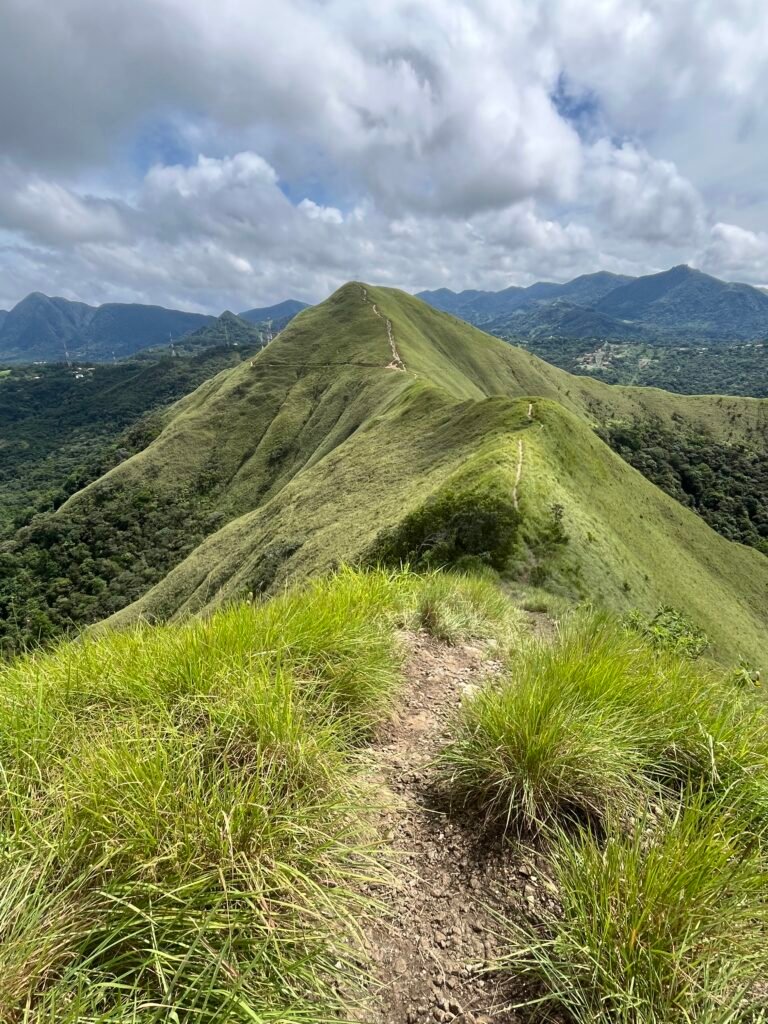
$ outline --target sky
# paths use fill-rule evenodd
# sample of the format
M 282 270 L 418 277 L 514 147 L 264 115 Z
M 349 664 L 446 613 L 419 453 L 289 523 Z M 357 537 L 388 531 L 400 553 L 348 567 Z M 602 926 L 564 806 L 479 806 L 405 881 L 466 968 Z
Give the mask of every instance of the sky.
M 89 302 L 138 301 L 209 312 L 265 305 L 290 297 L 315 302 L 349 279 L 406 288 L 501 288 L 545 279 L 561 281 L 600 269 L 641 275 L 684 262 L 726 279 L 768 284 L 768 3 L 754 0 L 378 0 L 120 0 L 0 0 L 0 309 L 36 290 Z

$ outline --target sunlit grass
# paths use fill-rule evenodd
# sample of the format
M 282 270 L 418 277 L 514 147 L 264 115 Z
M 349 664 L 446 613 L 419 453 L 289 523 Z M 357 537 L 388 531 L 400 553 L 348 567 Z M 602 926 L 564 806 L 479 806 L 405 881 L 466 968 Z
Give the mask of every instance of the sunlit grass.
M 537 927 L 517 920 L 507 922 L 509 951 L 496 968 L 537 981 L 539 993 L 535 998 L 554 1004 L 578 1024 L 668 1024 L 686 1021 L 714 1024 L 761 1020 L 756 983 L 765 979 L 768 962 L 766 939 L 768 882 L 757 836 L 744 832 L 730 797 L 713 801 L 708 795 L 694 793 L 664 821 L 641 819 L 628 831 L 614 830 L 604 842 L 585 829 L 576 834 L 560 830 L 549 838 L 550 861 L 560 903 L 558 914 Z
M 368 893 L 387 882 L 387 856 L 378 832 L 377 799 L 358 748 L 392 712 L 401 687 L 402 626 L 431 628 L 423 609 L 451 625 L 451 638 L 498 639 L 508 636 L 507 604 L 491 580 L 379 571 L 344 570 L 263 602 L 243 602 L 181 625 L 139 626 L 123 632 L 99 631 L 6 665 L 0 673 L 0 1022 L 249 1021 L 301 1024 L 358 1016 L 367 972 L 359 934 L 369 916 L 381 912 Z
M 664 655 L 605 615 L 578 615 L 565 624 L 557 643 L 532 643 L 511 659 L 505 679 L 484 688 L 463 705 L 454 727 L 454 737 L 441 754 L 439 769 L 455 799 L 480 809 L 487 818 L 508 827 L 535 829 L 562 818 L 601 820 L 612 810 L 640 808 L 650 792 L 703 784 L 716 791 L 744 783 L 765 769 L 768 746 L 768 721 L 762 706 L 712 669 L 677 657 Z
M 263 604 L 238 604 L 203 621 L 86 636 L 50 652 L 29 656 L 5 668 L 0 679 L 0 945 L 0 1020 L 61 1021 L 119 1020 L 314 1021 L 337 1019 L 364 979 L 356 933 L 372 908 L 366 884 L 385 878 L 372 809 L 375 802 L 349 749 L 389 712 L 398 690 L 400 659 L 395 626 L 410 577 L 346 571 Z

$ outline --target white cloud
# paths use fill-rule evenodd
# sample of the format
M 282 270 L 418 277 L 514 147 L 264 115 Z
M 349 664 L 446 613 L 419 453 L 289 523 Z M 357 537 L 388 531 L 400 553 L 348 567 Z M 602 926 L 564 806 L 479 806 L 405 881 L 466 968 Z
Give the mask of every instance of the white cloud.
M 685 244 L 697 243 L 705 227 L 706 214 L 702 198 L 691 182 L 682 177 L 673 163 L 652 158 L 646 151 L 628 142 L 618 146 L 603 138 L 589 149 L 586 176 L 586 190 L 593 195 L 598 215 L 609 222 L 612 228 L 639 242 Z
M 730 278 L 736 278 L 755 284 L 765 284 L 768 280 L 768 233 L 751 231 L 732 224 L 719 222 L 712 226 L 709 241 L 696 258 L 696 265 L 705 271 Z
M 87 0 L 4 0 L 0 36 L 0 93 L 14 100 L 0 105 L 0 265 L 0 304 L 7 305 L 32 287 L 95 299 L 120 295 L 212 309 L 272 301 L 290 294 L 313 300 L 351 276 L 412 287 L 442 284 L 495 287 L 599 269 L 642 272 L 693 259 L 722 273 L 757 275 L 766 223 L 753 224 L 768 145 L 760 102 L 768 82 L 764 48 L 768 9 L 759 1 L 631 0 L 394 0 L 365 13 L 351 0 L 284 0 L 278 5 L 256 0 L 136 0 L 128 6 Z M 554 99 L 563 83 L 590 109 L 581 119 L 578 102 L 568 112 Z
M 0 225 L 7 230 L 17 231 L 33 241 L 45 244 L 65 244 L 97 239 L 114 239 L 124 237 L 127 231 L 120 204 L 85 195 L 79 195 L 74 191 L 34 173 L 24 173 L 8 160 L 0 164 Z

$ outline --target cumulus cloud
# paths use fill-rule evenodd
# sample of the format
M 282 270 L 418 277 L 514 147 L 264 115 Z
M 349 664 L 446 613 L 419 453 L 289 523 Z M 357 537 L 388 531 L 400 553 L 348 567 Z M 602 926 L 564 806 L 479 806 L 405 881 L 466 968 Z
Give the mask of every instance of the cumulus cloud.
M 274 301 L 290 294 L 313 301 L 351 276 L 414 288 L 442 285 L 496 287 L 605 268 L 639 273 L 694 259 L 713 272 L 755 277 L 767 223 L 752 223 L 762 146 L 760 94 L 768 83 L 761 41 L 768 13 L 758 0 L 695 4 L 649 0 L 422 0 L 394 0 L 364 17 L 353 0 L 287 0 L 277 5 L 255 0 L 134 0 L 130 5 L 84 0 L 4 0 L 0 21 L 0 92 L 14 101 L 0 104 L 0 306 L 35 288 L 96 301 L 109 297 L 157 301 L 213 310 Z M 702 142 L 722 111 L 729 115 L 720 146 Z M 726 179 L 723 167 L 729 152 L 740 153 Z
M 697 243 L 705 226 L 706 212 L 702 198 L 691 182 L 682 177 L 673 163 L 653 158 L 644 150 L 630 143 L 614 145 L 604 138 L 591 147 L 588 154 L 587 189 L 594 194 L 597 213 L 615 229 L 640 242 L 683 244 Z
M 754 232 L 732 224 L 719 222 L 712 226 L 709 240 L 694 261 L 703 270 L 725 275 L 731 278 L 738 278 L 754 284 L 768 284 L 768 232 Z
M 0 164 L 0 223 L 5 229 L 18 231 L 33 241 L 43 244 L 65 244 L 97 239 L 116 239 L 124 236 L 127 227 L 119 204 L 91 196 L 79 194 L 36 173 L 24 173 L 8 161 Z

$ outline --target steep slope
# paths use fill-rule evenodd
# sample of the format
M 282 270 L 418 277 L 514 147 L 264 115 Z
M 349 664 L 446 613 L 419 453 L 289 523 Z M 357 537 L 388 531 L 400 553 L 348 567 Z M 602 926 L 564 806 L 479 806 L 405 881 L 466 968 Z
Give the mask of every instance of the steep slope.
M 726 541 L 618 458 L 594 433 L 593 426 L 618 418 L 656 418 L 671 429 L 683 422 L 725 441 L 765 447 L 768 404 L 757 400 L 684 397 L 640 389 L 613 388 L 560 371 L 402 293 L 351 283 L 303 314 L 255 358 L 219 375 L 172 408 L 162 432 L 150 446 L 71 498 L 56 514 L 17 538 L 27 558 L 35 547 L 56 563 L 53 573 L 67 576 L 82 543 L 107 575 L 87 584 L 81 616 L 88 620 L 125 605 L 113 621 L 129 624 L 142 615 L 162 618 L 205 609 L 240 593 L 274 590 L 286 581 L 322 572 L 343 560 L 367 558 L 414 542 L 414 530 L 428 524 L 416 550 L 428 547 L 447 525 L 428 521 L 441 510 L 462 533 L 459 548 L 480 552 L 512 540 L 511 572 L 549 571 L 576 595 L 595 597 L 618 609 L 675 604 L 708 630 L 724 657 L 765 658 L 768 560 L 756 552 Z M 553 506 L 569 541 L 552 543 Z M 498 523 L 507 523 L 509 536 L 498 538 Z
M 105 361 L 130 355 L 144 348 L 167 342 L 170 337 L 177 338 L 214 321 L 214 317 L 148 305 L 111 303 L 95 307 L 57 297 L 51 298 L 41 293 L 32 293 L 10 310 L 0 324 L 0 362 L 60 362 L 78 359 Z

